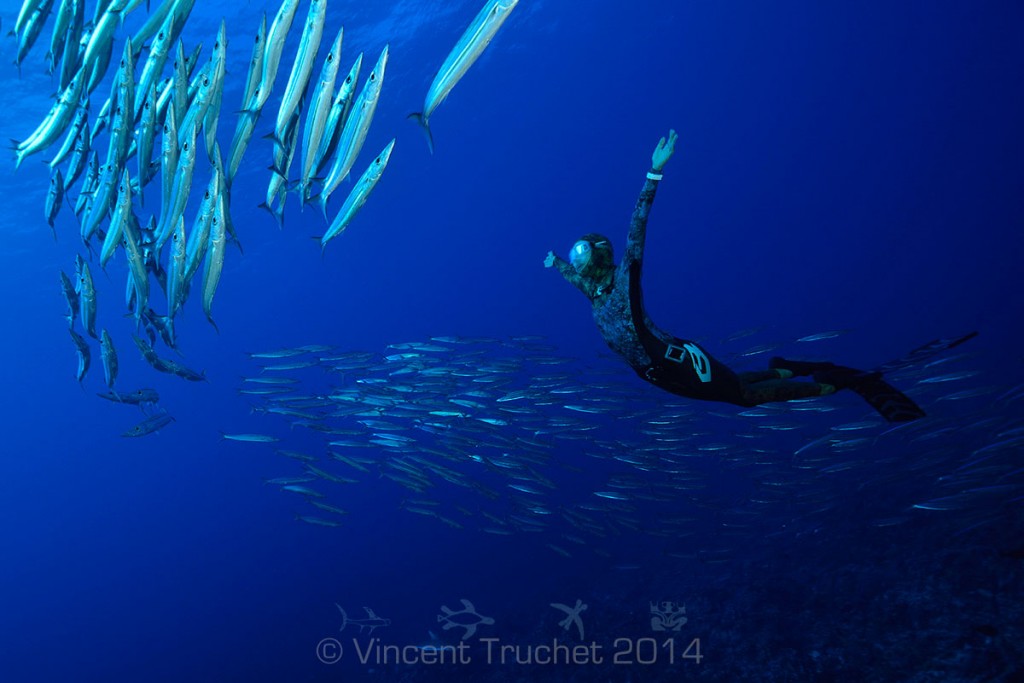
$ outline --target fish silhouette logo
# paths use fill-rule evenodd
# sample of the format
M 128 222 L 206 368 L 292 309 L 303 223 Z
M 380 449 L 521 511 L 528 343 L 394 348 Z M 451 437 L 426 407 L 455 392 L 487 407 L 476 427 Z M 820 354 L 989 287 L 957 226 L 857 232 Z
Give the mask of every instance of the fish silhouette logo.
M 465 630 L 460 640 L 466 640 L 474 635 L 478 626 L 483 625 L 492 625 L 496 622 L 493 618 L 480 615 L 470 601 L 464 598 L 460 600 L 464 608 L 456 611 L 444 606 L 440 607 L 442 613 L 437 616 L 437 621 L 442 624 L 443 629 L 447 630 L 458 627 Z
M 558 623 L 567 631 L 568 631 L 573 624 L 577 627 L 580 641 L 584 639 L 584 628 L 580 617 L 580 613 L 586 610 L 588 605 L 577 599 L 575 607 L 570 607 L 561 603 L 550 603 L 550 606 L 565 613 L 567 616 Z
M 335 602 L 337 608 L 342 616 L 342 624 L 339 631 L 343 631 L 349 625 L 358 626 L 361 634 L 365 629 L 369 629 L 371 635 L 376 628 L 390 626 L 391 620 L 377 616 L 371 608 L 367 607 L 363 608 L 368 615 L 364 618 L 359 618 L 355 619 L 349 618 L 345 610 Z
M 651 625 L 652 631 L 680 631 L 683 625 L 687 624 L 686 610 L 685 605 L 677 606 L 673 601 L 664 601 L 657 604 L 650 601 Z

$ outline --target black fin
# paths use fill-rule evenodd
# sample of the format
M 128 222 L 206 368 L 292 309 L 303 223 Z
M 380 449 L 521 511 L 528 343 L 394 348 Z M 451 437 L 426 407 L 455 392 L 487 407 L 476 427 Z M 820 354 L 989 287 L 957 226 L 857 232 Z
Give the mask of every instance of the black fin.
M 926 413 L 910 398 L 887 383 L 876 374 L 872 374 L 866 379 L 854 383 L 849 388 L 863 398 L 888 422 L 906 422 L 915 420 L 925 417 Z
M 925 412 L 909 398 L 882 379 L 882 373 L 878 371 L 866 372 L 842 366 L 834 366 L 814 373 L 814 380 L 820 383 L 834 386 L 839 390 L 848 389 L 858 394 L 889 422 L 905 422 L 915 420 L 926 416 Z

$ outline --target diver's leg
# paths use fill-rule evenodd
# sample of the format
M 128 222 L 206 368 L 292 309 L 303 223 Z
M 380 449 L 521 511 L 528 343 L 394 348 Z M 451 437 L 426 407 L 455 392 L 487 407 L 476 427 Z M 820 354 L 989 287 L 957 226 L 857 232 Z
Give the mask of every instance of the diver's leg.
M 767 370 L 738 373 L 739 379 L 747 384 L 782 379 L 788 379 L 793 376 L 793 372 L 788 369 L 771 369 Z
M 817 372 L 829 370 L 838 367 L 830 362 L 822 362 L 802 361 L 786 359 L 779 357 L 772 357 L 769 362 L 769 368 L 785 370 L 790 372 L 796 376 L 810 376 Z
M 827 395 L 836 392 L 836 386 L 822 383 L 775 379 L 748 384 L 744 388 L 744 397 L 749 405 L 758 405 L 770 402 L 781 402 Z
M 815 383 L 791 382 L 761 382 L 747 386 L 748 399 L 760 402 L 787 400 L 831 393 L 843 389 L 850 389 L 866 400 L 882 417 L 891 422 L 901 422 L 915 420 L 926 416 L 925 412 L 912 400 L 884 381 L 880 371 L 864 371 L 827 363 L 812 363 L 773 358 L 770 367 L 790 369 L 795 375 L 812 374 Z M 770 388 L 778 384 L 803 385 L 811 388 L 804 389 L 804 396 L 792 396 L 790 388 Z M 814 394 L 812 387 L 820 387 L 820 393 Z

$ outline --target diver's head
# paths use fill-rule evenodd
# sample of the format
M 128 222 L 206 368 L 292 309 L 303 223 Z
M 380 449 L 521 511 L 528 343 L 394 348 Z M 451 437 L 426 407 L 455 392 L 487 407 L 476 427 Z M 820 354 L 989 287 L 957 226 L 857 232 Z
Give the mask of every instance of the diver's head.
M 596 279 L 601 279 L 614 268 L 613 252 L 610 240 L 605 236 L 594 233 L 590 233 L 583 236 L 574 244 L 570 252 L 569 262 L 579 275 Z

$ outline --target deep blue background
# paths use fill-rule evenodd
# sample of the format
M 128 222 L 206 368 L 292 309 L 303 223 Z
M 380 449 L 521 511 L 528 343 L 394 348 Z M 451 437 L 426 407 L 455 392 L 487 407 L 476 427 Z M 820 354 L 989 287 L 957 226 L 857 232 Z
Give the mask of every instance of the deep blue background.
M 309 237 L 323 233 L 324 221 L 311 206 L 301 213 L 291 196 L 284 231 L 255 206 L 265 195 L 270 143 L 254 141 L 231 193 L 234 218 L 246 254 L 231 249 L 215 304 L 219 337 L 191 305 L 178 325 L 188 365 L 207 369 L 210 384 L 192 385 L 152 374 L 130 346 L 131 321 L 120 317 L 124 272 L 98 277 L 101 322 L 120 339 L 122 383 L 156 386 L 178 422 L 158 435 L 134 441 L 118 436 L 137 419 L 129 410 L 92 397 L 102 386 L 98 357 L 83 392 L 74 381 L 75 357 L 66 333 L 57 270 L 72 272 L 78 226 L 66 207 L 58 219 L 56 245 L 42 215 L 48 176 L 38 157 L 3 167 L 2 312 L 3 457 L 0 478 L 0 679 L 11 681 L 329 680 L 313 656 L 314 642 L 337 631 L 336 602 L 401 615 L 400 634 L 410 642 L 425 636 L 439 605 L 474 596 L 545 603 L 575 599 L 556 589 L 602 581 L 600 571 L 532 546 L 529 538 L 506 539 L 455 531 L 397 510 L 394 488 L 353 488 L 353 506 L 365 510 L 344 529 L 327 530 L 294 523 L 295 500 L 260 483 L 283 472 L 273 449 L 219 441 L 218 431 L 289 433 L 283 422 L 264 422 L 235 392 L 239 376 L 253 371 L 243 352 L 316 342 L 361 351 L 435 335 L 545 335 L 567 355 L 585 359 L 606 353 L 581 296 L 541 263 L 548 248 L 564 255 L 580 233 L 606 232 L 621 254 L 629 216 L 657 139 L 674 127 L 681 137 L 651 213 L 644 284 L 649 312 L 662 327 L 710 346 L 745 328 L 761 328 L 757 342 L 783 342 L 827 329 L 853 330 L 827 348 L 837 360 L 869 367 L 930 339 L 980 329 L 974 365 L 996 379 L 1006 368 L 1019 375 L 1024 213 L 1024 87 L 1024 10 L 1017 2 L 714 2 L 572 3 L 523 0 L 483 57 L 433 116 L 434 156 L 406 114 L 419 110 L 431 77 L 480 5 L 479 1 L 331 2 L 325 39 L 344 23 L 343 71 L 364 50 L 364 74 L 386 41 L 392 50 L 381 101 L 358 170 L 395 135 L 399 139 L 385 175 L 358 219 L 321 254 Z M 276 3 L 232 3 L 230 10 L 199 2 L 184 32 L 186 44 L 212 41 L 223 10 L 229 23 L 229 72 L 219 139 L 227 145 L 260 11 L 276 12 Z M 46 113 L 53 85 L 42 63 L 50 27 L 20 70 L 5 66 L 0 136 L 22 139 Z M 272 111 L 298 40 L 303 3 L 288 43 Z M 17 3 L 6 0 L 1 14 L 5 28 L 14 25 Z M 144 7 L 120 30 L 118 43 L 141 22 Z M 13 60 L 15 40 L 3 38 L 0 59 Z M 854 420 L 862 413 L 854 399 L 838 396 Z

